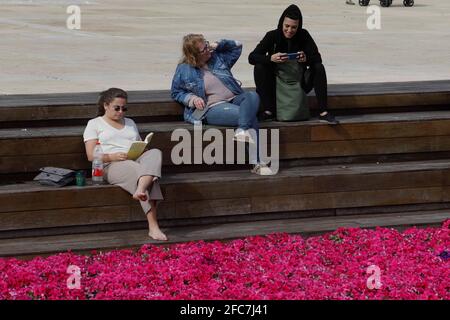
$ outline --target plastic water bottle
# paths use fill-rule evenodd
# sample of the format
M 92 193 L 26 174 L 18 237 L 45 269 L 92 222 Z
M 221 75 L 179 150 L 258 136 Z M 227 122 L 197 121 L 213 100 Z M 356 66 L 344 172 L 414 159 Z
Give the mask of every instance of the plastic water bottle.
M 99 142 L 97 141 L 94 151 L 93 155 L 92 170 L 92 183 L 95 185 L 102 184 L 103 182 L 103 154 L 101 146 Z

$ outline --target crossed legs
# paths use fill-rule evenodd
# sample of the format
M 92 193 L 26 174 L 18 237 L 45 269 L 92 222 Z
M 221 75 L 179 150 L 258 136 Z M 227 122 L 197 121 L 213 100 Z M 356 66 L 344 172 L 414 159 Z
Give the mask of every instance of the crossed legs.
M 150 237 L 156 240 L 166 241 L 167 237 L 160 229 L 157 220 L 157 205 L 156 200 L 149 200 L 148 190 L 153 182 L 154 180 L 154 176 L 141 176 L 138 181 L 136 190 L 133 195 L 133 199 L 140 201 L 150 201 L 150 209 L 147 213 L 147 217 L 149 228 L 149 233 L 148 233 Z
M 157 178 L 161 177 L 161 171 L 162 155 L 160 150 L 153 149 L 144 153 L 140 158 L 135 161 L 129 160 L 111 163 L 107 168 L 107 179 L 109 183 L 119 186 L 131 194 L 134 199 L 139 201 L 143 210 L 147 217 L 149 228 L 149 236 L 156 240 L 167 240 L 166 236 L 159 228 L 157 220 L 157 200 L 163 200 L 163 198 Z

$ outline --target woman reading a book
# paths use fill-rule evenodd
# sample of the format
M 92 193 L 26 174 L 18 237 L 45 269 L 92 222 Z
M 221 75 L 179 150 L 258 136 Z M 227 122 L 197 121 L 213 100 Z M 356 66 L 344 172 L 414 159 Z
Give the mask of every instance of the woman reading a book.
M 163 199 L 158 180 L 161 176 L 162 154 L 160 150 L 156 149 L 148 150 L 138 157 L 135 161 L 128 159 L 128 152 L 133 142 L 142 141 L 134 121 L 123 116 L 127 109 L 127 94 L 123 89 L 111 88 L 100 94 L 98 102 L 98 117 L 91 119 L 88 123 L 83 135 L 88 160 L 92 162 L 94 149 L 98 140 L 103 150 L 103 164 L 105 162 L 104 177 L 108 183 L 119 186 L 131 194 L 134 199 L 140 202 L 149 224 L 149 236 L 156 240 L 167 240 L 166 235 L 160 230 L 157 220 L 157 201 Z

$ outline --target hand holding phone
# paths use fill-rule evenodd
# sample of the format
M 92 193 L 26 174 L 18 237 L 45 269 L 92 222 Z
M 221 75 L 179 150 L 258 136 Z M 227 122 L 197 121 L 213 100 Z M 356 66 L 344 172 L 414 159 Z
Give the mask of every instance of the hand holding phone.
M 271 61 L 275 63 L 282 63 L 286 61 L 287 59 L 287 54 L 278 52 L 278 53 L 273 54 L 271 57 Z
M 298 60 L 300 57 L 300 53 L 298 52 L 296 53 L 288 53 L 284 56 L 286 56 L 288 60 Z

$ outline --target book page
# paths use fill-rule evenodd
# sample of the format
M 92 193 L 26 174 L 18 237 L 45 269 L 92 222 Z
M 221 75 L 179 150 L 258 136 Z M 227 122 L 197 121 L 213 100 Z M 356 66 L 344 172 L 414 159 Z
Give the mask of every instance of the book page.
M 127 155 L 129 160 L 135 160 L 141 156 L 149 142 L 150 142 L 153 135 L 152 131 L 151 133 L 150 133 L 146 136 L 144 141 L 136 141 L 132 143 L 129 150 Z
M 151 132 L 148 134 L 147 135 L 144 140 L 146 143 L 150 143 L 151 140 L 153 136 L 153 132 Z
M 147 145 L 147 143 L 142 141 L 135 141 L 130 147 L 130 148 L 127 154 L 129 160 L 135 160 L 144 152 L 145 148 Z

